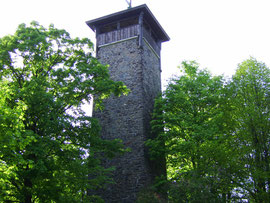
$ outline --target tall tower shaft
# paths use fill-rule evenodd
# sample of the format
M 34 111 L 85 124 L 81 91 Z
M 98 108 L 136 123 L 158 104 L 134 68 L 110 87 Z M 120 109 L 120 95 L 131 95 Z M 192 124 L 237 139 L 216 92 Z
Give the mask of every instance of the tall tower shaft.
M 166 173 L 165 163 L 161 161 L 160 164 L 153 164 L 149 159 L 147 149 L 144 144 L 146 140 L 152 136 L 150 126 L 151 116 L 154 106 L 154 100 L 161 92 L 161 66 L 160 61 L 161 43 L 169 40 L 168 36 L 146 5 L 142 5 L 137 7 L 132 8 L 93 20 L 87 21 L 87 25 L 96 33 L 97 57 L 101 63 L 110 65 L 109 70 L 112 80 L 121 81 L 131 90 L 128 96 L 114 97 L 107 99 L 104 103 L 105 107 L 103 111 L 96 111 L 92 114 L 99 119 L 102 129 L 102 137 L 105 139 L 119 139 L 123 140 L 123 144 L 132 150 L 122 156 L 111 160 L 106 160 L 104 164 L 107 167 L 115 166 L 116 169 L 113 175 L 114 180 L 116 184 L 110 186 L 102 195 L 106 202 L 135 202 L 139 192 L 143 190 L 154 181 L 155 176 Z

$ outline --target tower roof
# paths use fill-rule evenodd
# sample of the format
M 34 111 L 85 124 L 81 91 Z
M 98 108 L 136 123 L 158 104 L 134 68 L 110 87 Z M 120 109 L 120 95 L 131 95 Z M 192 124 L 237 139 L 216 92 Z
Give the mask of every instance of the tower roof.
M 128 9 L 115 13 L 108 15 L 95 19 L 87 21 L 86 23 L 94 32 L 98 26 L 99 27 L 103 25 L 109 24 L 113 22 L 120 21 L 120 20 L 135 16 L 139 16 L 142 11 L 144 14 L 144 18 L 148 23 L 151 27 L 157 36 L 162 42 L 169 41 L 170 39 L 166 32 L 165 31 L 154 16 L 146 4 L 144 4 L 139 6 Z

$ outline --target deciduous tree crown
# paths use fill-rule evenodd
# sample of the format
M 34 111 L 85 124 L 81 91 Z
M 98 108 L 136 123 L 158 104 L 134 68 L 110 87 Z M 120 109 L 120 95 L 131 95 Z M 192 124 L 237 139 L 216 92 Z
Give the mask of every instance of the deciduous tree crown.
M 81 201 L 86 200 L 86 190 L 102 186 L 107 180 L 106 175 L 107 171 L 100 166 L 99 157 L 95 154 L 98 152 L 110 157 L 122 150 L 120 141 L 111 141 L 101 140 L 99 136 L 99 126 L 96 120 L 85 115 L 81 108 L 84 101 L 90 102 L 93 94 L 97 96 L 96 104 L 101 104 L 102 99 L 109 97 L 111 94 L 120 95 L 127 92 L 126 87 L 120 82 L 115 82 L 110 79 L 107 67 L 101 64 L 93 56 L 92 42 L 88 39 L 71 38 L 68 32 L 56 28 L 51 24 L 48 29 L 34 22 L 29 26 L 21 24 L 14 35 L 7 36 L 0 39 L 0 167 L 0 201 L 29 202 L 48 202 Z

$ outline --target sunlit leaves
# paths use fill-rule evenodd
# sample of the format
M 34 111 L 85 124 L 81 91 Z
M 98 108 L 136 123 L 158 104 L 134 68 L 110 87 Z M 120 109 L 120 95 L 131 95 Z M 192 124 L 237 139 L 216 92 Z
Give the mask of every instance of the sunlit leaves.
M 151 154 L 154 159 L 165 154 L 167 161 L 167 171 L 169 179 L 169 197 L 175 202 L 211 202 L 242 201 L 269 202 L 269 186 L 270 174 L 269 170 L 270 116 L 270 70 L 264 63 L 258 62 L 255 58 L 250 58 L 239 65 L 231 80 L 224 81 L 222 77 L 212 76 L 208 71 L 200 70 L 196 62 L 183 62 L 181 69 L 182 75 L 178 78 L 172 79 L 162 97 L 157 99 L 152 124 L 152 129 L 158 136 L 154 139 L 147 142 L 152 149 Z
M 230 85 L 230 87 L 233 93 L 231 96 L 231 101 L 234 107 L 232 114 L 232 116 L 235 122 L 235 133 L 237 137 L 236 143 L 239 149 L 238 152 L 242 157 L 238 162 L 245 166 L 238 175 L 239 183 L 243 183 L 242 179 L 249 180 L 250 184 L 243 184 L 242 188 L 248 192 L 249 198 L 257 202 L 267 202 L 270 200 L 269 189 L 270 172 L 269 167 L 270 166 L 269 159 L 270 123 L 269 121 L 270 115 L 269 109 L 270 107 L 270 96 L 269 98 L 270 90 L 270 71 L 264 63 L 258 62 L 255 58 L 250 58 L 239 65 Z
M 155 140 L 148 140 L 148 144 L 152 149 L 153 158 L 163 154 L 166 156 L 168 178 L 172 183 L 169 197 L 180 202 L 191 201 L 213 201 L 219 199 L 219 193 L 224 184 L 220 181 L 216 181 L 213 177 L 217 176 L 219 180 L 221 179 L 222 175 L 217 175 L 217 170 L 222 170 L 218 167 L 228 158 L 217 155 L 225 151 L 219 146 L 223 137 L 225 129 L 224 118 L 225 113 L 221 107 L 226 103 L 223 78 L 219 76 L 213 76 L 206 70 L 201 70 L 196 62 L 192 62 L 185 61 L 180 68 L 181 74 L 179 78 L 172 79 L 163 94 L 163 97 L 157 100 L 152 124 L 153 130 L 158 136 Z M 216 191 L 211 195 L 211 190 Z
M 103 141 L 99 136 L 100 128 L 94 119 L 85 115 L 81 108 L 82 102 L 88 102 L 92 99 L 92 95 L 98 95 L 98 104 L 102 105 L 102 99 L 114 94 L 118 96 L 128 91 L 122 82 L 115 82 L 110 79 L 107 67 L 99 63 L 93 56 L 92 42 L 88 39 L 71 38 L 68 32 L 57 29 L 51 24 L 48 29 L 34 22 L 29 26 L 21 24 L 14 35 L 7 36 L 0 39 L 0 126 L 0 195 L 3 201 L 38 202 L 49 202 L 80 201 L 88 199 L 86 193 L 86 189 L 100 187 L 107 181 L 112 181 L 105 175 L 111 171 L 102 168 L 97 153 L 110 157 L 123 152 L 121 141 Z M 87 177 L 93 174 L 90 179 Z

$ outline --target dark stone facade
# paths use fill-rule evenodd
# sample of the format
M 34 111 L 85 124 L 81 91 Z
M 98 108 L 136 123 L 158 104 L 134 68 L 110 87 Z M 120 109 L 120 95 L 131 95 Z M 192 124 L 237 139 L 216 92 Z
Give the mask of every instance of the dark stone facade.
M 123 144 L 132 150 L 126 153 L 122 156 L 109 160 L 104 161 L 105 167 L 115 166 L 116 169 L 113 175 L 116 184 L 110 186 L 101 194 L 106 202 L 135 202 L 138 193 L 152 183 L 156 174 L 155 166 L 149 160 L 144 142 L 151 136 L 150 131 L 150 125 L 151 115 L 154 105 L 154 100 L 161 91 L 161 72 L 159 56 L 153 50 L 146 40 L 139 46 L 139 37 L 133 37 L 133 38 L 99 47 L 98 52 L 98 57 L 101 63 L 110 65 L 109 69 L 112 80 L 121 81 L 131 90 L 128 96 L 112 97 L 105 101 L 105 109 L 102 111 L 96 111 L 92 114 L 99 119 L 102 129 L 102 135 L 104 139 L 113 139 L 118 138 L 123 140 Z

